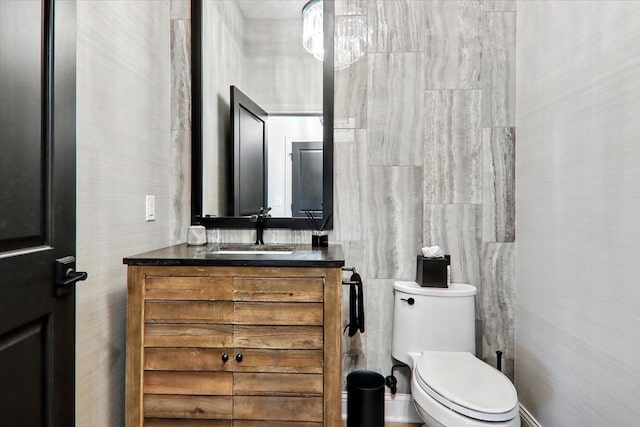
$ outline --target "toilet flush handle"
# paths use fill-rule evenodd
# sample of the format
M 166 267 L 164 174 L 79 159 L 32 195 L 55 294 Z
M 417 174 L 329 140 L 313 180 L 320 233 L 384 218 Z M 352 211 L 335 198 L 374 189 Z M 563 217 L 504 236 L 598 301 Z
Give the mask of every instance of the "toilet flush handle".
M 411 298 L 405 299 L 406 298 L 401 298 L 402 301 L 408 301 L 406 302 L 410 305 L 414 305 L 415 301 L 415 299 L 410 297 Z

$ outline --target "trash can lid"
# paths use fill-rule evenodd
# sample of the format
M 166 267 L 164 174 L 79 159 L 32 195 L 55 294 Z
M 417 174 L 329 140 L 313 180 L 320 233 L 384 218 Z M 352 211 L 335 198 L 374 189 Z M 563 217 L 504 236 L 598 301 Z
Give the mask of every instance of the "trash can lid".
M 385 378 L 380 374 L 374 371 L 364 370 L 357 370 L 353 371 L 347 375 L 347 385 L 351 385 L 360 389 L 376 389 L 384 386 L 385 382 Z

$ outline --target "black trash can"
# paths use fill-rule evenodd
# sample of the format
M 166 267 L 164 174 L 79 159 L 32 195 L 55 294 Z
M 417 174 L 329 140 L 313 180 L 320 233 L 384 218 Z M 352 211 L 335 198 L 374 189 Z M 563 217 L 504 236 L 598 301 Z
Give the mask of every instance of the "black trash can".
M 347 427 L 384 427 L 384 404 L 385 380 L 383 376 L 376 372 L 364 370 L 352 371 L 347 376 Z

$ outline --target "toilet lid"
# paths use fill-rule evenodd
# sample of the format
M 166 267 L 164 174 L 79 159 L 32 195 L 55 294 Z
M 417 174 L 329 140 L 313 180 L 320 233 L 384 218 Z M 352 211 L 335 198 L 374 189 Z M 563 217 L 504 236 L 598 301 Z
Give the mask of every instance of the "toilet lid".
M 513 385 L 505 375 L 467 352 L 451 352 L 427 351 L 422 353 L 416 364 L 416 378 L 420 386 L 433 398 L 442 404 L 455 411 L 471 418 L 488 421 L 505 421 L 514 418 L 519 411 L 517 394 Z
M 415 295 L 421 295 L 434 297 L 462 297 L 476 295 L 478 289 L 474 286 L 469 284 L 459 283 L 450 283 L 447 288 L 429 287 L 422 287 L 415 282 L 405 281 L 395 281 L 393 286 L 395 290 Z

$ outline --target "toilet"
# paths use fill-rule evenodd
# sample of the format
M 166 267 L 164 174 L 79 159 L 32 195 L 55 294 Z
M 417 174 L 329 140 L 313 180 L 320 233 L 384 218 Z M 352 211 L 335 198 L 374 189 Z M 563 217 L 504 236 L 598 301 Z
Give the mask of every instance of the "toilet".
M 451 283 L 448 288 L 421 287 L 416 282 L 396 281 L 394 285 L 394 306 L 392 344 L 392 354 L 394 358 L 408 365 L 411 369 L 411 392 L 416 409 L 427 427 L 520 427 L 519 405 L 516 391 L 510 380 L 501 372 L 475 357 L 475 302 L 476 288 L 470 284 Z

